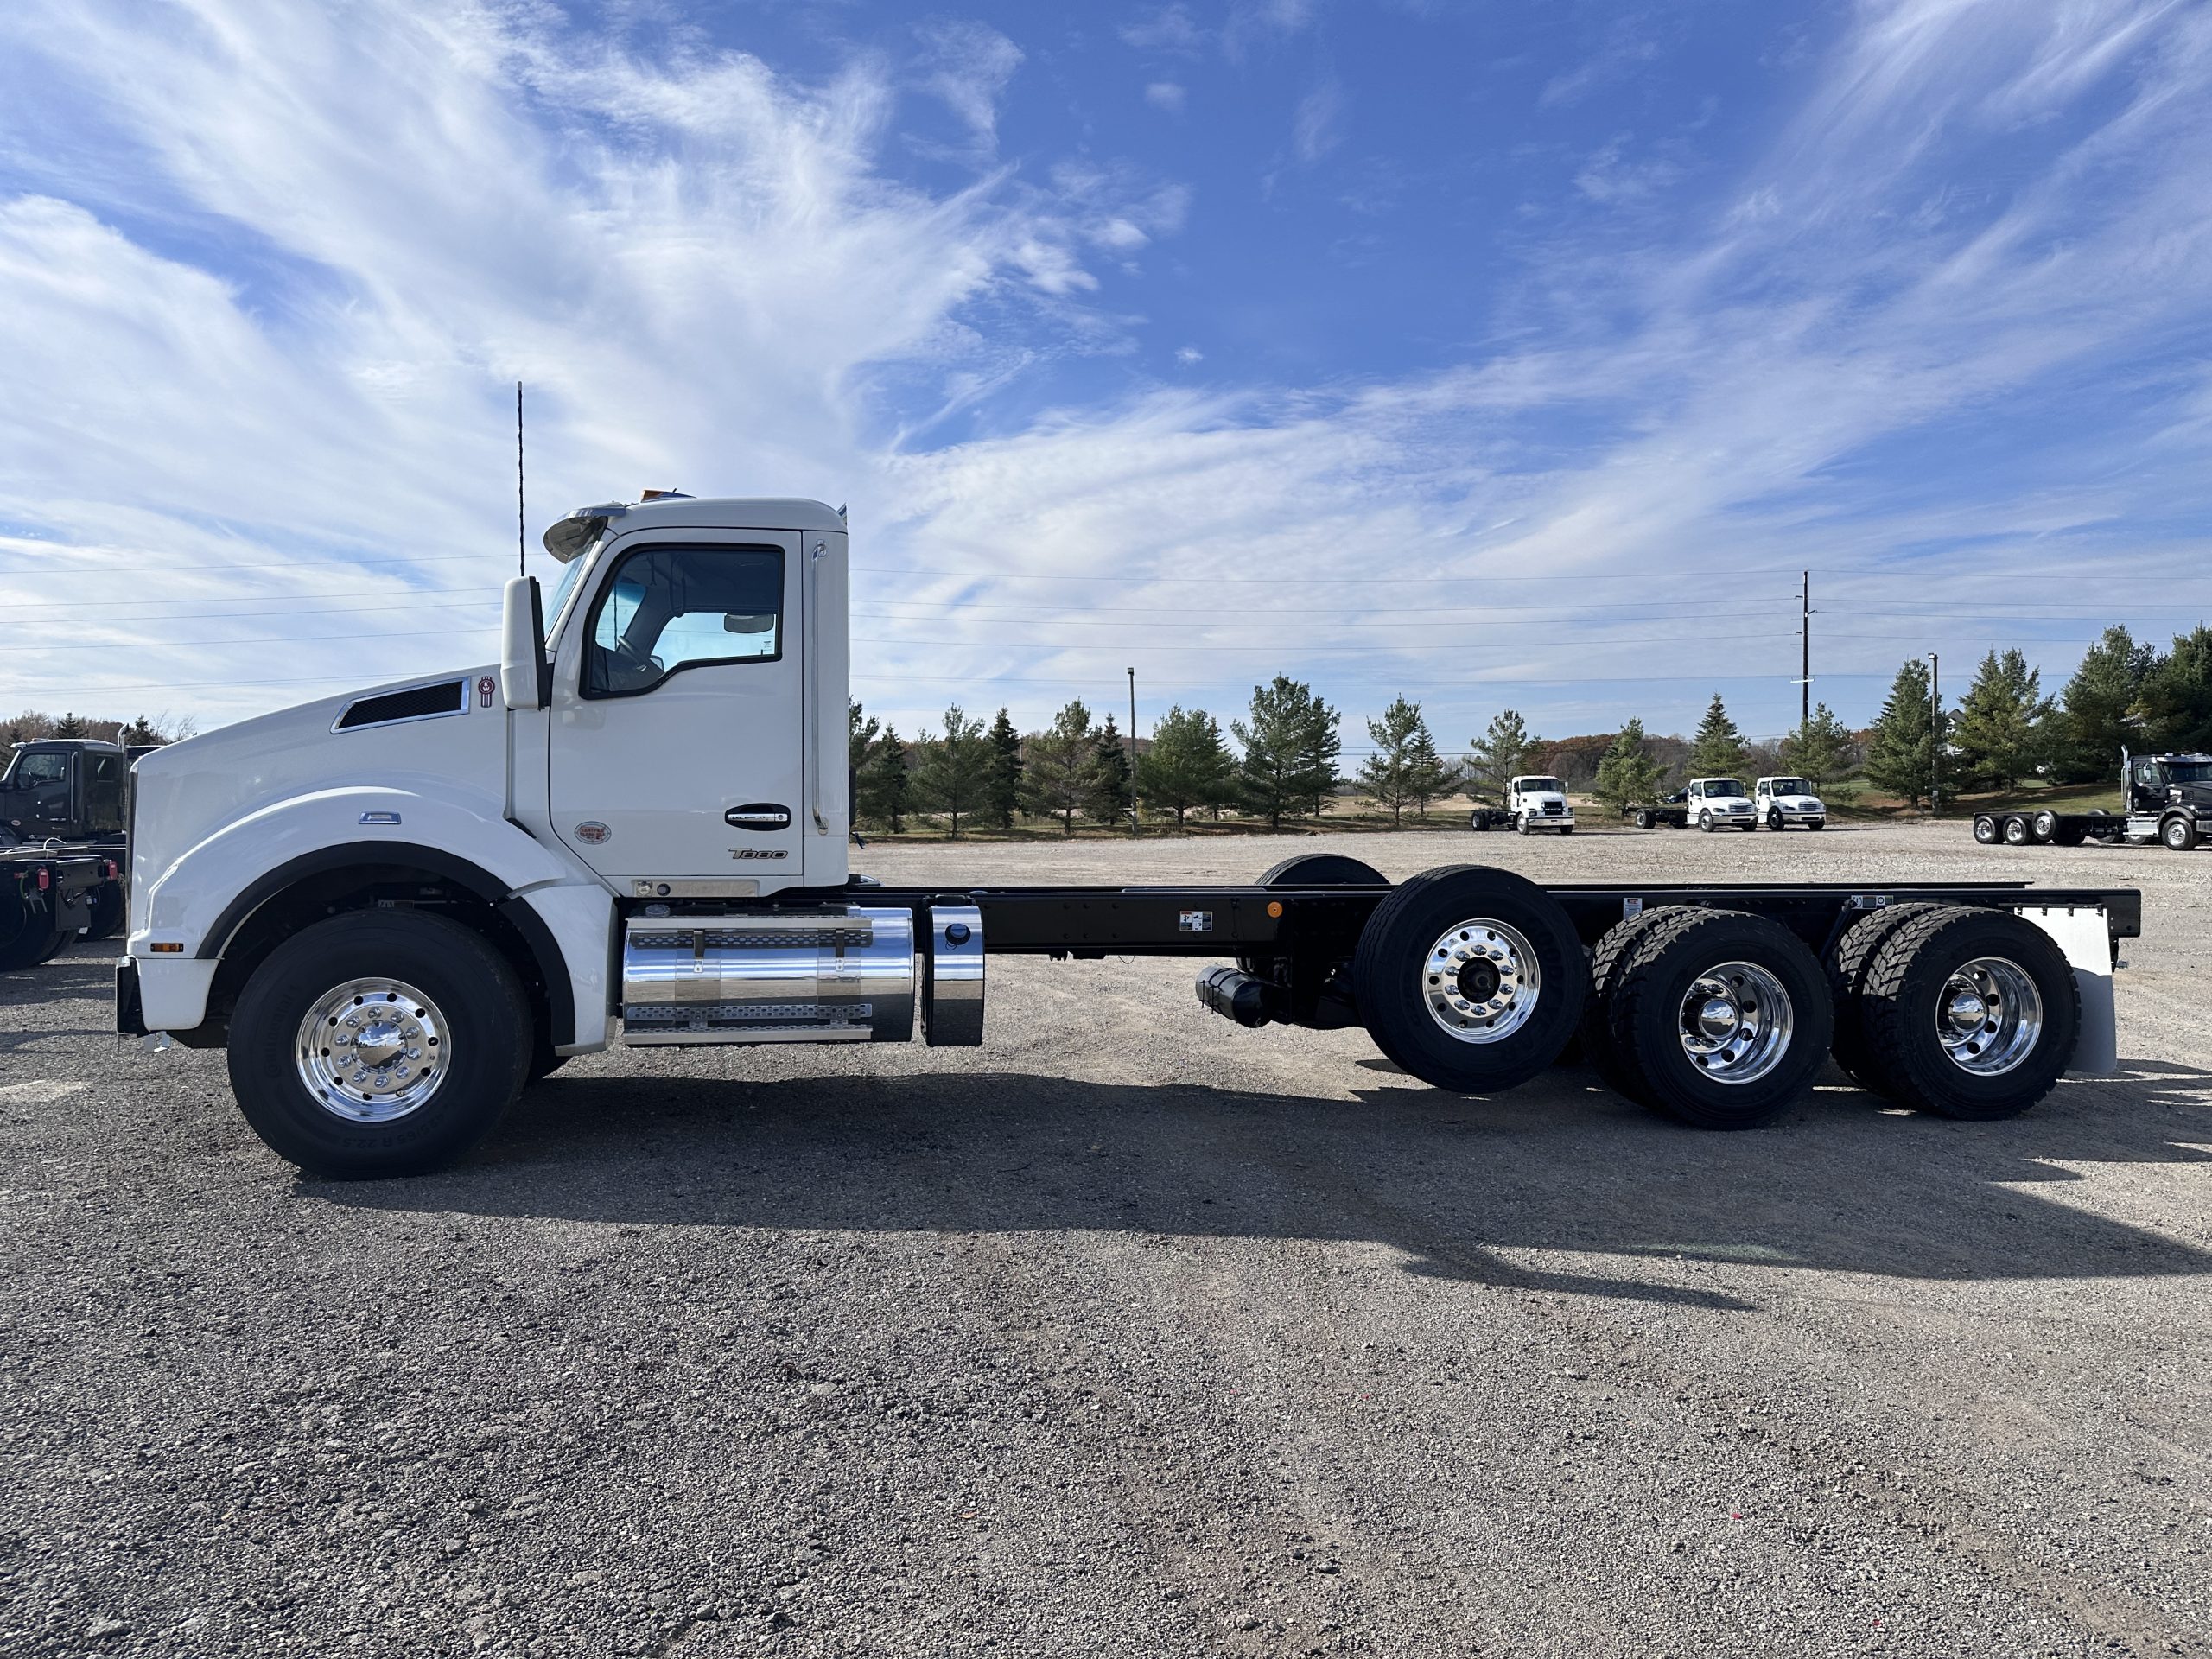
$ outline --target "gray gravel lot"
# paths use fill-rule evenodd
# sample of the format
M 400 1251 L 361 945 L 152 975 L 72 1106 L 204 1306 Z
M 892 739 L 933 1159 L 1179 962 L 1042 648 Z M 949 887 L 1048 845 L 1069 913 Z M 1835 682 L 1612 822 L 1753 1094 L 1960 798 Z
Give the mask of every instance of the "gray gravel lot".
M 2212 853 L 1976 849 L 1959 825 L 1786 836 L 1371 836 L 1298 843 L 1354 851 L 1394 874 L 1473 859 L 1554 877 L 1925 878 L 2010 875 L 2145 887 L 2147 928 L 2120 982 L 2122 1079 L 2073 1082 L 2020 1121 L 1967 1125 L 1886 1110 L 1836 1075 L 1769 1130 L 1702 1135 L 1652 1119 L 1570 1069 L 1493 1100 L 1413 1086 L 1355 1033 L 1245 1032 L 1204 1012 L 1173 963 L 996 962 L 983 1050 L 662 1050 L 588 1058 L 535 1089 L 468 1166 L 436 1178 L 357 1186 L 299 1181 L 253 1141 L 229 1101 L 220 1055 L 118 1046 L 101 946 L 0 980 L 0 1651 L 13 1654 L 1987 1655 L 2212 1652 Z M 870 849 L 857 865 L 892 880 L 1249 879 L 1290 848 L 1269 841 Z

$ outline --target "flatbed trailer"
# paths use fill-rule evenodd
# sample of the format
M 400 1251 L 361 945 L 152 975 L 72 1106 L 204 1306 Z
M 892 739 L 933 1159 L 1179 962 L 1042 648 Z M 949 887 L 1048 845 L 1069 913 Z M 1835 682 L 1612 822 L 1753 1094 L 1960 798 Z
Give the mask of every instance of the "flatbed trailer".
M 121 864 L 115 849 L 86 844 L 49 843 L 0 845 L 0 970 L 19 969 L 48 961 L 82 930 L 101 938 L 103 925 L 111 934 L 122 925 Z
M 990 957 L 1154 957 L 1200 961 L 1199 1002 L 1240 1027 L 1361 1027 L 1403 1072 L 1452 1093 L 1489 1095 L 1523 1084 L 1575 1049 L 1611 1087 L 1687 1125 L 1743 1129 L 1767 1121 L 1800 1095 L 1829 1055 L 1866 1086 L 1920 1109 L 1968 1119 L 2007 1116 L 2033 1106 L 2067 1070 L 2113 1066 L 2112 976 L 2120 942 L 2141 930 L 2140 895 L 2126 888 L 2037 890 L 2022 883 L 1726 884 L 1628 881 L 1542 885 L 1494 867 L 1444 866 L 1396 882 L 1339 854 L 1293 856 L 1248 884 L 885 886 L 850 869 L 844 518 L 817 502 L 673 499 L 583 509 L 546 533 L 547 550 L 570 565 L 548 626 L 533 580 L 508 584 L 499 664 L 345 695 L 188 740 L 137 762 L 132 934 L 116 979 L 118 1030 L 227 1051 L 232 1087 L 250 1124 L 283 1157 L 324 1176 L 375 1176 L 436 1168 L 486 1134 L 528 1081 L 608 1046 L 983 1041 Z

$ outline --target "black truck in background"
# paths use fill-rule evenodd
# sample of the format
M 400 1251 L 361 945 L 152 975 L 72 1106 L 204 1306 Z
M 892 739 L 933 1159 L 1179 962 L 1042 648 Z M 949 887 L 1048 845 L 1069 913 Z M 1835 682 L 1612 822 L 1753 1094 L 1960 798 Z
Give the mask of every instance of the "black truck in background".
M 2158 843 L 2174 851 L 2189 851 L 2212 836 L 2212 754 L 2191 752 L 2133 756 L 2121 751 L 2122 812 L 2064 813 L 2052 810 L 1980 811 L 1972 821 L 1974 838 L 1982 844 L 2079 846 L 2088 841 L 2110 845 Z
M 97 939 L 123 930 L 126 918 L 126 807 L 130 756 L 121 746 L 95 740 L 49 738 L 20 745 L 0 775 L 0 971 L 26 968 L 49 958 L 80 932 Z

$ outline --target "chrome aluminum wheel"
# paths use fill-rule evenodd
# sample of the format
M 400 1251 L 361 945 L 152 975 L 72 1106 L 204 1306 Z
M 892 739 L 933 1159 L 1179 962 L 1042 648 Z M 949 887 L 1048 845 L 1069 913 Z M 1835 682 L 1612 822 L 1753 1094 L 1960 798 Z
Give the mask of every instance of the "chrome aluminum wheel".
M 296 1061 L 301 1083 L 323 1109 L 348 1122 L 381 1123 L 395 1121 L 418 1110 L 437 1091 L 451 1063 L 450 1028 L 436 1005 L 416 988 L 394 979 L 366 978 L 346 982 L 318 998 L 298 1027 Z
M 2016 963 L 2005 958 L 1980 957 L 1964 963 L 1949 976 L 1941 994 L 1936 1013 L 1937 1033 L 1949 1060 L 1970 1075 L 1999 1077 L 2015 1069 L 2035 1050 L 2043 1032 L 2044 1015 L 2040 995 L 2031 977 Z
M 1679 1028 L 1682 1051 L 1697 1070 L 1713 1081 L 1732 1085 L 1752 1083 L 1772 1071 L 1788 1052 L 1794 1027 L 1794 1012 L 1787 990 L 1771 972 L 1758 964 L 1739 961 L 1720 963 L 1700 975 L 1686 993 L 1680 1009 Z
M 1459 922 L 1440 937 L 1422 961 L 1421 994 L 1437 1027 L 1456 1040 L 1474 1044 L 1500 1041 L 1522 1027 L 1533 1014 L 1541 994 L 1541 967 L 1529 939 L 1515 928 L 1494 919 L 1477 918 Z

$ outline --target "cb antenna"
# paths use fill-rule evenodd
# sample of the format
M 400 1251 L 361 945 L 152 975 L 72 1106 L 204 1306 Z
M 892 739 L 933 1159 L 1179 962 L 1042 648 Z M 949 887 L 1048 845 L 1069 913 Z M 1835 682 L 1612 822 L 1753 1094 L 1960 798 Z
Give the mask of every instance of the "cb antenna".
M 526 537 L 524 498 L 523 403 L 523 382 L 517 382 L 516 412 L 518 493 L 518 575 L 526 575 Z

